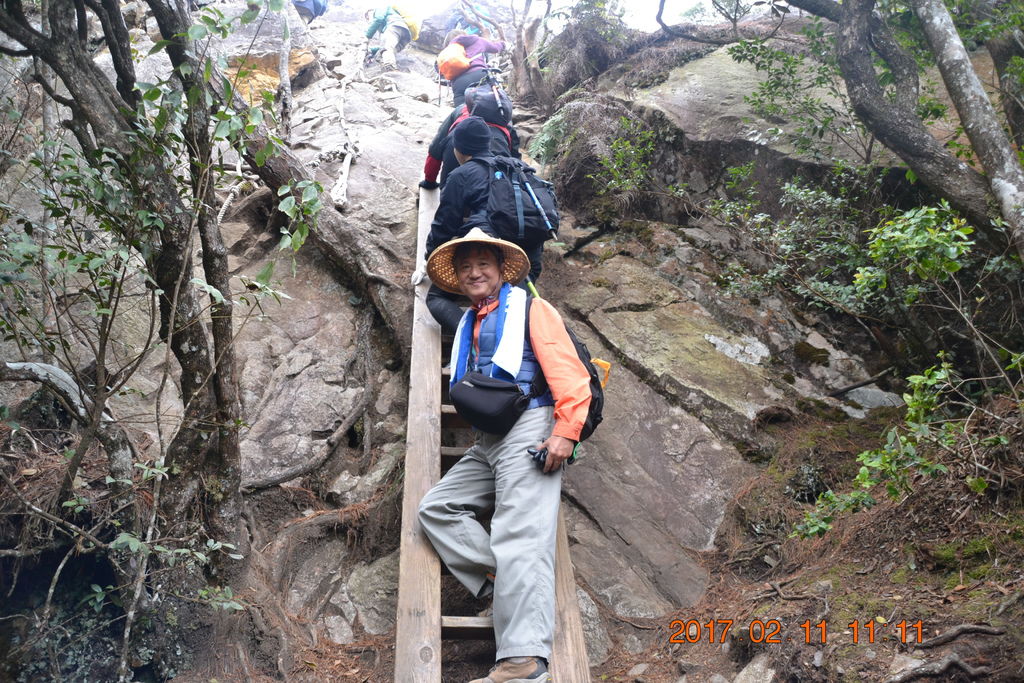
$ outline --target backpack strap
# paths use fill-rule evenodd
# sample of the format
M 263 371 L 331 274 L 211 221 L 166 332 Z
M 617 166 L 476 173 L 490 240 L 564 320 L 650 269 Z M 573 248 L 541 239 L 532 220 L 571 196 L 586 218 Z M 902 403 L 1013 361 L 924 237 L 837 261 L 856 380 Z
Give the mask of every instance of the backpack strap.
M 531 381 L 530 390 L 528 397 L 532 399 L 541 395 L 548 389 L 548 384 L 538 361 L 538 371 Z M 530 314 L 532 303 L 534 299 L 533 295 L 527 293 L 526 310 L 526 316 L 524 333 L 526 340 L 530 342 L 532 349 L 532 340 L 530 336 Z
M 450 135 L 458 124 L 467 118 L 471 115 L 466 106 L 462 104 L 462 111 L 456 118 L 449 128 L 448 133 Z
M 522 193 L 522 174 L 518 170 L 508 174 L 512 183 L 514 196 L 518 229 L 518 237 L 520 242 L 525 242 L 525 221 L 523 200 Z

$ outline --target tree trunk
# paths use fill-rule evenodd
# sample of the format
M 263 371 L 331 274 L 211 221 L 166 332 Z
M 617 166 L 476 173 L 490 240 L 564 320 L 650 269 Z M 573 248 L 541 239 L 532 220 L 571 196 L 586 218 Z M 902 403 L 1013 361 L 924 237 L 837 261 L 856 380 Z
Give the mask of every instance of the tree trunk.
M 1017 28 L 1012 33 L 989 39 L 985 44 L 992 58 L 1000 84 L 1000 99 L 1014 143 L 1019 150 L 1024 149 L 1024 82 L 1013 73 L 1012 68 L 1013 60 L 1020 60 L 1024 64 L 1024 32 Z
M 166 450 L 165 461 L 177 485 L 167 487 L 165 514 L 177 526 L 195 518 L 195 499 L 217 466 L 237 471 L 237 447 L 231 463 L 225 463 L 216 437 L 222 415 L 216 405 L 216 388 L 215 365 L 198 290 L 191 283 L 193 264 L 192 254 L 197 215 L 185 204 L 163 155 L 140 144 L 133 133 L 135 68 L 130 58 L 123 21 L 115 2 L 90 3 L 90 8 L 99 15 L 117 72 L 118 89 L 94 63 L 86 42 L 80 36 L 82 17 L 70 0 L 51 0 L 49 10 L 52 40 L 37 31 L 25 16 L 17 0 L 10 0 L 0 12 L 0 31 L 24 46 L 53 70 L 71 96 L 67 100 L 51 90 L 50 95 L 72 110 L 71 128 L 84 150 L 107 149 L 120 166 L 126 181 L 136 188 L 139 206 L 163 218 L 163 225 L 141 248 L 160 297 L 161 337 L 167 341 L 181 369 L 179 387 L 185 410 L 179 427 Z M 150 0 L 165 37 L 187 30 L 191 20 L 160 0 Z M 216 516 L 216 505 L 231 502 L 231 490 L 220 481 L 216 495 L 206 503 L 206 513 Z M 186 52 L 181 39 L 167 47 L 170 55 Z M 218 349 L 219 362 L 230 361 L 230 355 Z
M 1000 86 L 1000 98 L 1012 139 L 1019 150 L 1024 148 L 1024 82 L 1013 70 L 1014 60 L 1019 60 L 1024 64 L 1024 31 L 1019 27 L 1010 27 L 1003 31 L 995 34 L 986 40 L 985 45 L 992 58 Z M 1001 0 L 976 0 L 968 5 L 972 18 L 979 23 L 986 23 L 1005 26 L 1005 19 L 1001 19 Z
M 997 117 L 994 109 L 976 73 L 945 5 L 936 0 L 911 0 L 911 4 L 921 23 L 924 34 L 937 61 L 941 75 L 974 150 L 978 157 L 1018 252 L 1024 257 L 1024 173 L 1016 154 Z
M 792 5 L 837 22 L 837 59 L 855 112 L 872 134 L 903 160 L 922 182 L 938 195 L 945 198 L 979 228 L 979 237 L 995 243 L 1006 241 L 986 231 L 991 224 L 989 187 L 983 176 L 947 151 L 930 133 L 916 113 L 917 91 L 912 59 L 902 50 L 878 15 L 874 13 L 874 0 L 847 0 L 841 5 L 830 0 L 792 0 Z M 894 98 L 888 95 L 879 80 L 874 61 L 876 53 L 890 66 L 897 81 Z
M 324 254 L 350 280 L 350 285 L 370 300 L 393 336 L 403 355 L 403 362 L 407 361 L 410 353 L 413 293 L 410 289 L 399 284 L 407 281 L 411 268 L 400 255 L 388 246 L 386 238 L 380 237 L 369 230 L 368 226 L 347 221 L 334 207 L 333 201 L 326 191 L 319 196 L 323 206 L 316 218 L 316 225 L 310 234 L 312 240 Z M 246 158 L 263 182 L 275 191 L 286 184 L 313 179 L 313 175 L 298 158 L 286 149 L 268 159 L 262 167 L 255 163 L 254 153 L 269 143 L 265 129 L 259 128 L 248 140 Z

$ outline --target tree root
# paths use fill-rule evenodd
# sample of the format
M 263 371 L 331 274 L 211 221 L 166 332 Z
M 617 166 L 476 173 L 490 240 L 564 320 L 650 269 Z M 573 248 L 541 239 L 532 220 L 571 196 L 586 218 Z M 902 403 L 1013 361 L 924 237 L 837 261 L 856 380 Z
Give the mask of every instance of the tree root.
M 799 600 L 810 599 L 811 596 L 800 594 L 802 595 L 790 595 L 783 592 L 779 582 L 769 582 L 769 584 L 776 592 L 779 598 L 789 601 L 794 600 Z
M 991 669 L 987 667 L 973 667 L 962 660 L 958 654 L 952 653 L 941 660 L 908 670 L 886 679 L 885 683 L 905 683 L 919 678 L 937 676 L 946 672 L 949 668 L 956 666 L 963 670 L 966 675 L 973 678 L 990 673 Z
M 1017 591 L 1004 600 L 999 606 L 996 612 L 996 616 L 1000 615 L 1017 602 L 1024 598 L 1024 591 Z
M 1001 635 L 1005 633 L 1005 629 L 983 625 L 967 624 L 962 624 L 951 629 L 940 635 L 916 645 L 915 648 L 920 649 L 930 648 L 945 644 L 963 635 L 974 633 L 986 635 Z

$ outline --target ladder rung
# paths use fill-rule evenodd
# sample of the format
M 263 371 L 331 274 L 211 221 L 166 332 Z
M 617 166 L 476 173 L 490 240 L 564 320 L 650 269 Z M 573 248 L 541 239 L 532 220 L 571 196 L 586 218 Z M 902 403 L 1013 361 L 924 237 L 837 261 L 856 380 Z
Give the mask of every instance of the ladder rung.
M 465 640 L 472 639 L 493 639 L 493 617 L 441 616 L 441 622 L 442 638 L 451 639 L 461 639 Z
M 449 404 L 441 404 L 441 426 L 444 430 L 445 428 L 456 429 L 466 429 L 470 428 L 470 424 L 460 416 L 453 405 Z
M 440 449 L 441 463 L 441 467 L 443 471 L 449 469 L 463 456 L 467 449 L 467 447 L 443 447 Z

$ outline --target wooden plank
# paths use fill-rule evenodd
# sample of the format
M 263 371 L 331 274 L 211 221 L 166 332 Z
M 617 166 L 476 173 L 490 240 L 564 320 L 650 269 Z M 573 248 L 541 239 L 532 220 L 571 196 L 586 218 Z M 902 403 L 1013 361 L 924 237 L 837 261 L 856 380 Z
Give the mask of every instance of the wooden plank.
M 441 427 L 447 429 L 468 429 L 472 426 L 466 420 L 459 416 L 454 406 L 449 404 L 443 404 L 441 407 Z
M 441 616 L 441 623 L 442 637 L 446 639 L 481 640 L 494 640 L 493 617 Z
M 418 506 L 423 496 L 440 478 L 440 386 L 437 380 L 441 349 L 440 330 L 426 306 L 425 297 L 430 282 L 426 280 L 415 288 L 407 429 L 407 442 L 403 494 L 394 678 L 397 683 L 441 683 L 440 561 L 420 528 L 417 517 Z M 416 253 L 417 267 L 422 267 L 426 236 L 438 202 L 439 192 L 421 189 Z
M 441 463 L 442 471 L 446 471 L 452 467 L 463 456 L 467 449 L 467 447 L 441 447 Z
M 555 569 L 556 601 L 555 630 L 551 668 L 552 679 L 561 683 L 590 683 L 591 680 L 581 617 L 579 611 L 576 585 L 569 553 L 568 538 L 563 515 L 560 509 L 557 529 Z

